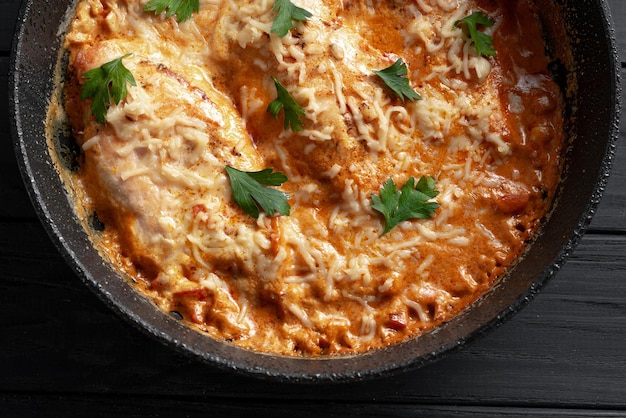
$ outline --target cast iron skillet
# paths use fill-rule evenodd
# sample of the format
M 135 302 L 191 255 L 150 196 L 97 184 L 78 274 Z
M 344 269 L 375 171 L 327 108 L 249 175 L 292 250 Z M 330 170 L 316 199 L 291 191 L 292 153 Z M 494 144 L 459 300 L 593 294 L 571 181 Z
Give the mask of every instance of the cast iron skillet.
M 618 131 L 620 86 L 619 65 L 608 6 L 604 0 L 538 0 L 545 11 L 545 35 L 550 52 L 554 56 L 553 69 L 564 90 L 569 90 L 568 105 L 570 146 L 566 156 L 565 172 L 551 215 L 523 258 L 499 284 L 466 312 L 435 331 L 406 342 L 380 350 L 348 357 L 310 359 L 285 357 L 255 353 L 216 341 L 186 327 L 160 310 L 139 294 L 105 262 L 94 248 L 75 210 L 53 161 L 45 127 L 47 106 L 54 86 L 54 72 L 62 39 L 62 23 L 75 0 L 25 0 L 22 6 L 11 59 L 10 96 L 14 142 L 24 180 L 41 221 L 67 261 L 88 286 L 93 290 L 113 309 L 144 331 L 168 345 L 202 361 L 227 369 L 250 375 L 294 382 L 345 381 L 376 377 L 421 366 L 464 344 L 500 324 L 527 303 L 557 271 L 579 241 L 595 210 L 603 192 L 614 154 Z

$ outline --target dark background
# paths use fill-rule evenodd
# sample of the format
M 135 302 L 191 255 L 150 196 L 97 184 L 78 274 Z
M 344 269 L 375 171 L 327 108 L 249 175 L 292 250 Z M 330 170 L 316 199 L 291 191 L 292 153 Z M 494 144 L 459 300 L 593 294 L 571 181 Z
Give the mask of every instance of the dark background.
M 547 287 L 520 313 L 487 336 L 422 369 L 381 380 L 337 385 L 304 385 L 272 383 L 226 373 L 176 354 L 144 335 L 109 311 L 66 265 L 38 222 L 21 180 L 11 142 L 8 110 L 7 77 L 12 36 L 20 0 L 0 0 L 0 417 L 190 416 L 327 416 L 529 416 L 626 416 L 626 135 L 622 127 L 616 157 L 606 193 L 589 230 L 569 260 Z M 626 0 L 610 0 L 621 57 L 626 57 Z

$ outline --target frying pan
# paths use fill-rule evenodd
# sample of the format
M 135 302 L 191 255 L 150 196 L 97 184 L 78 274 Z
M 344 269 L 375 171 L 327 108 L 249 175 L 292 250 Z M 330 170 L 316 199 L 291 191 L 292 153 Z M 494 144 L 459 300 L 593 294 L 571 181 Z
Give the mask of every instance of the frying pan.
M 54 156 L 59 146 L 50 140 L 46 114 L 56 83 L 55 72 L 63 37 L 63 25 L 77 0 L 25 0 L 22 5 L 12 50 L 9 85 L 14 144 L 24 181 L 40 219 L 59 251 L 81 279 L 113 310 L 158 340 L 199 360 L 221 368 L 259 377 L 291 382 L 346 381 L 383 376 L 419 367 L 439 358 L 499 325 L 525 305 L 558 270 L 579 241 L 594 213 L 606 184 L 617 141 L 620 109 L 619 61 L 616 50 L 612 23 L 606 2 L 602 0 L 539 0 L 548 52 L 552 58 L 552 69 L 566 96 L 569 140 L 565 157 L 564 173 L 554 204 L 539 233 L 522 258 L 496 286 L 462 314 L 434 331 L 388 348 L 351 356 L 316 358 L 295 358 L 252 352 L 214 340 L 191 329 L 155 307 L 153 303 L 141 295 L 102 258 L 89 239 L 89 226 L 78 216 Z

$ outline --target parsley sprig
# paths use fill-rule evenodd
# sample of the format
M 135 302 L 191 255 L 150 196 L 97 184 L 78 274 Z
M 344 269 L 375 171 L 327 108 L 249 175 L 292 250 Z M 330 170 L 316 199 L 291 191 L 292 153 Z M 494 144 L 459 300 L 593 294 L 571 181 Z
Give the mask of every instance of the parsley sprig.
M 277 91 L 277 98 L 268 105 L 267 111 L 278 121 L 278 114 L 281 109 L 284 109 L 284 129 L 290 127 L 293 132 L 296 132 L 302 130 L 303 121 L 299 118 L 305 114 L 302 108 L 293 98 L 285 87 L 274 77 L 272 77 Z
M 271 28 L 271 33 L 277 33 L 280 38 L 284 37 L 290 30 L 295 28 L 293 21 L 305 21 L 313 15 L 308 11 L 295 5 L 289 0 L 275 0 L 273 7 L 273 10 L 277 13 Z
M 250 172 L 241 171 L 230 166 L 226 166 L 225 169 L 229 177 L 234 200 L 247 214 L 254 218 L 258 218 L 260 212 L 259 207 L 266 213 L 271 216 L 276 212 L 286 216 L 290 215 L 290 206 L 288 202 L 290 196 L 282 191 L 264 186 L 279 186 L 287 181 L 287 177 L 281 172 L 273 172 L 273 168 L 268 168 L 260 171 Z
M 489 56 L 496 56 L 497 54 L 493 46 L 493 40 L 492 36 L 486 34 L 478 29 L 479 26 L 491 27 L 494 23 L 490 18 L 481 12 L 477 11 L 455 22 L 455 27 L 460 27 L 465 24 L 470 37 L 473 42 L 474 47 L 478 55 Z
M 406 77 L 408 73 L 407 66 L 400 57 L 390 66 L 381 70 L 373 70 L 374 73 L 379 76 L 390 89 L 404 102 L 406 98 L 412 101 L 421 99 L 421 96 L 415 91 L 411 87 L 409 83 L 409 79 Z
M 154 12 L 155 15 L 159 15 L 164 11 L 166 11 L 166 18 L 169 18 L 176 14 L 178 23 L 182 22 L 191 18 L 192 14 L 199 11 L 199 0 L 150 0 L 143 8 L 143 12 Z
M 380 197 L 377 195 L 371 195 L 372 204 L 372 208 L 381 213 L 385 220 L 385 228 L 381 236 L 387 233 L 401 222 L 411 219 L 427 219 L 431 217 L 439 206 L 438 202 L 428 202 L 440 193 L 435 189 L 436 185 L 435 180 L 431 177 L 422 176 L 416 186 L 414 177 L 410 177 L 401 190 L 397 190 L 393 179 L 388 179 L 380 190 Z
M 127 83 L 135 86 L 136 82 L 131 72 L 123 65 L 122 60 L 132 54 L 127 54 L 106 63 L 99 67 L 85 72 L 81 77 L 87 80 L 82 86 L 81 96 L 81 100 L 92 99 L 91 108 L 92 115 L 95 116 L 97 121 L 102 124 L 106 124 L 106 115 L 112 99 L 116 105 L 127 96 Z

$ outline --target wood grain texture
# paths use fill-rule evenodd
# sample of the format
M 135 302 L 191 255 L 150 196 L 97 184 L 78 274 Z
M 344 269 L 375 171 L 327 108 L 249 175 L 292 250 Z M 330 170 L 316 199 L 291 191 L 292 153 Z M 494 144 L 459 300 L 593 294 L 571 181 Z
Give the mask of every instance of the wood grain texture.
M 522 416 L 563 417 L 626 416 L 626 220 L 626 125 L 622 123 L 617 152 L 607 189 L 588 232 L 562 269 L 526 308 L 497 329 L 429 366 L 382 380 L 336 385 L 287 385 L 238 376 L 193 361 L 164 347 L 115 315 L 73 273 L 52 244 L 34 214 L 19 173 L 10 138 L 7 98 L 8 45 L 5 25 L 0 25 L 0 200 L 0 342 L 0 417 L 211 416 L 316 416 L 341 417 L 350 416 L 515 417 Z M 626 55 L 626 1 L 611 0 L 619 51 Z M 19 0 L 0 0 L 0 22 L 15 22 Z
M 216 402 L 188 399 L 149 399 L 138 397 L 111 400 L 105 405 L 101 398 L 88 396 L 67 396 L 41 395 L 36 398 L 16 395 L 0 400 L 0 408 L 7 412 L 12 416 L 36 416 L 40 418 L 57 418 L 59 410 L 74 412 L 63 417 L 83 417 L 86 410 L 90 411 L 89 418 L 118 416 L 125 417 L 202 417 L 213 416 L 244 417 L 251 416 L 276 418 L 277 410 L 275 403 L 260 401 L 222 400 Z M 590 417 L 625 417 L 626 413 L 622 411 L 605 410 L 553 409 L 543 407 L 533 408 L 523 408 L 513 407 L 504 409 L 498 406 L 457 406 L 390 404 L 373 400 L 359 404 L 327 401 L 311 402 L 285 402 L 277 412 L 282 416 L 342 418 L 351 417 L 390 417 L 403 418 L 424 416 L 433 418 L 446 417 L 478 417 L 482 418 L 501 417 L 512 418 L 534 416 L 547 417 Z M 24 415 L 34 411 L 37 415 Z

